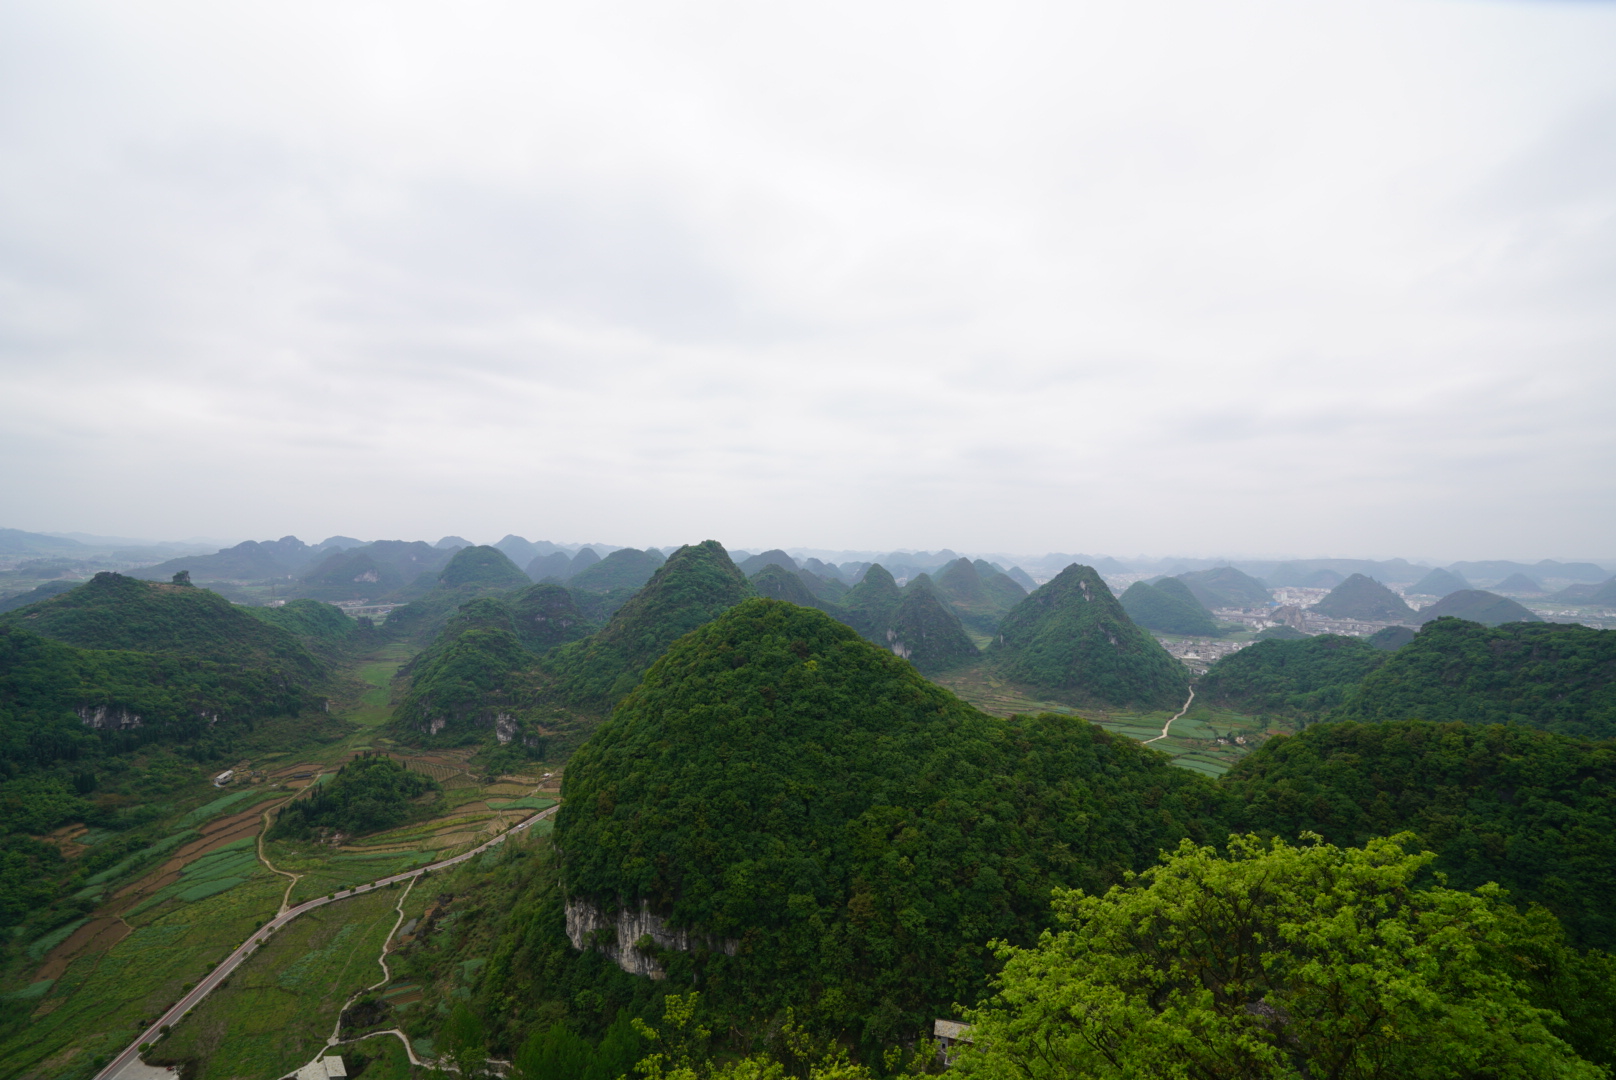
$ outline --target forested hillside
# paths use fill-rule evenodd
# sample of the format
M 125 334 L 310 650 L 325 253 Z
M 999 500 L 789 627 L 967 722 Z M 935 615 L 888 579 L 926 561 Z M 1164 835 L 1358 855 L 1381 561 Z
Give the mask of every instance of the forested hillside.
M 1362 639 L 1333 635 L 1319 635 L 1292 639 L 1260 641 L 1213 664 L 1196 685 L 1198 697 L 1211 705 L 1222 705 L 1251 713 L 1317 719 L 1341 704 L 1360 682 L 1386 660 L 1387 654 Z
M 1374 724 L 1346 723 L 1314 724 L 1296 736 L 1272 740 L 1235 767 L 1221 782 L 1231 801 L 1230 827 L 1294 838 L 1309 830 L 1336 844 L 1359 845 L 1374 837 L 1412 830 L 1418 845 L 1438 853 L 1431 870 L 1445 873 L 1453 886 L 1468 889 L 1493 881 L 1506 886 L 1518 902 L 1540 903 L 1552 911 L 1583 946 L 1616 948 L 1616 744 L 1569 738 L 1518 726 L 1425 723 L 1406 720 Z
M 1133 582 L 1118 600 L 1136 625 L 1165 633 L 1215 637 L 1219 632 L 1209 613 L 1179 580 L 1168 578 L 1155 585 L 1140 581 Z
M 738 952 L 656 953 L 677 982 L 700 979 L 711 1005 L 728 1022 L 757 1026 L 789 1005 L 818 1030 L 851 1032 L 869 1051 L 924 1026 L 951 1002 L 975 995 L 992 963 L 985 943 L 994 936 L 1029 942 L 1045 921 L 1049 888 L 1058 884 L 1103 889 L 1212 820 L 1212 785 L 1134 742 L 1112 738 L 1081 720 L 1054 716 L 995 721 L 917 676 L 912 667 L 817 611 L 761 599 L 745 602 L 674 645 L 569 765 L 557 834 L 567 895 L 602 909 L 649 910 L 697 933 L 744 943 Z
M 1574 737 L 1605 739 L 1616 736 L 1616 632 L 1563 624 L 1513 623 L 1492 627 L 1446 617 L 1425 624 L 1410 643 L 1398 649 L 1346 699 L 1331 717 L 1344 720 L 1387 721 L 1413 718 L 1478 724 L 1519 723 Z
M 104 571 L 76 588 L 33 605 L 0 615 L 0 626 L 11 626 L 85 648 L 133 650 L 186 656 L 218 663 L 255 666 L 289 683 L 305 685 L 326 675 L 326 669 L 292 633 L 270 622 L 258 619 L 214 592 L 187 584 L 149 582 Z
M 1371 621 L 1415 621 L 1415 613 L 1402 598 L 1380 583 L 1362 574 L 1354 573 L 1311 608 L 1314 612 L 1331 617 Z
M 1436 603 L 1419 611 L 1417 618 L 1422 623 L 1444 617 L 1458 618 L 1490 626 L 1519 622 L 1541 622 L 1541 618 L 1515 600 L 1482 590 L 1463 589 L 1451 592 Z
M 625 604 L 597 634 L 561 649 L 545 663 L 557 680 L 557 692 L 571 705 L 605 708 L 633 689 L 646 669 L 677 639 L 753 594 L 749 583 L 718 542 L 710 540 L 678 549 L 654 574 L 649 582 Z

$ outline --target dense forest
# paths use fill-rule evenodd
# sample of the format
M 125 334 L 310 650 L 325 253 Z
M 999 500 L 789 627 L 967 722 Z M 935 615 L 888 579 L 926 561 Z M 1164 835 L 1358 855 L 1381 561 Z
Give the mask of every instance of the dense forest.
M 1215 663 L 1197 683 L 1197 695 L 1208 704 L 1233 706 L 1250 712 L 1315 720 L 1339 705 L 1367 675 L 1384 663 L 1388 655 L 1362 639 L 1336 635 L 1298 636 L 1260 641 Z
M 1053 885 L 1104 889 L 1187 835 L 1201 836 L 1213 809 L 1211 786 L 1131 741 L 1114 739 L 1079 719 L 1050 716 L 997 722 L 919 677 L 911 666 L 815 610 L 762 599 L 745 602 L 674 645 L 570 763 L 558 832 L 566 894 L 607 911 L 640 906 L 740 947 L 734 956 L 720 949 L 663 957 L 680 980 L 699 980 L 712 1007 L 751 1028 L 789 1006 L 827 1029 L 852 1032 L 871 1049 L 900 1037 L 981 984 L 991 960 L 984 947 L 991 936 L 1031 942 L 1042 922 Z

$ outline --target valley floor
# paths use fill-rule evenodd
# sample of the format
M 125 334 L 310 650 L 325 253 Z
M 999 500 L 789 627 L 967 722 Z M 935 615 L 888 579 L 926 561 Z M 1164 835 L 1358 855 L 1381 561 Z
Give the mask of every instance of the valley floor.
M 0 1044 L 0 1080 L 87 1080 L 265 922 L 298 903 L 432 863 L 478 847 L 559 800 L 560 774 L 479 776 L 470 764 L 471 750 L 415 752 L 392 744 L 379 730 L 390 715 L 390 680 L 412 651 L 394 644 L 359 659 L 353 670 L 359 678 L 351 701 L 334 703 L 332 715 L 347 724 L 348 734 L 322 745 L 269 753 L 236 767 L 248 783 L 221 792 L 168 822 L 168 835 L 139 856 L 98 876 L 104 880 L 85 891 L 99 901 L 92 912 L 30 945 L 31 970 L 18 973 L 12 997 L 35 1002 L 29 1023 Z M 279 933 L 171 1033 L 153 1058 L 199 1058 L 202 1077 L 251 1077 L 274 1080 L 306 1062 L 331 1031 L 350 992 L 378 978 L 377 956 L 394 923 L 396 892 L 384 890 L 302 916 Z M 445 812 L 436 818 L 334 845 L 260 840 L 272 812 L 361 752 L 383 751 L 444 787 Z M 378 1080 L 394 1074 L 393 1054 L 374 1039 Z M 427 889 L 408 902 L 423 911 L 431 902 Z M 411 1067 L 399 1044 L 400 1077 Z M 530 832 L 546 833 L 551 823 L 541 820 Z
M 1101 708 L 1081 708 L 1048 699 L 1029 688 L 1011 683 L 989 672 L 982 663 L 930 677 L 935 681 L 990 715 L 1005 716 L 1046 712 L 1078 716 L 1118 734 L 1143 741 L 1155 739 L 1178 710 L 1137 711 Z M 1254 717 L 1194 702 L 1183 716 L 1172 723 L 1169 735 L 1149 745 L 1172 756 L 1176 764 L 1213 776 L 1219 775 L 1270 736 L 1295 730 L 1284 721 Z

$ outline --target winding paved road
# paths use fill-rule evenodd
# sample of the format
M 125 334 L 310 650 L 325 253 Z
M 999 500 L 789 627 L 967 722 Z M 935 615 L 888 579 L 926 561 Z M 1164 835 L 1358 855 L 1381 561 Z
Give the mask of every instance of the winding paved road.
M 132 1064 L 139 1061 L 140 1045 L 157 1041 L 162 1026 L 176 1024 L 239 966 L 254 949 L 266 943 L 271 932 L 313 909 L 461 863 L 502 842 L 509 836 L 556 812 L 560 808 L 557 804 L 535 814 L 481 845 L 455 857 L 339 892 L 334 896 L 318 897 L 284 911 L 258 929 L 217 966 L 193 989 L 155 1021 L 118 1056 L 96 1075 L 95 1080 L 115 1080 Z

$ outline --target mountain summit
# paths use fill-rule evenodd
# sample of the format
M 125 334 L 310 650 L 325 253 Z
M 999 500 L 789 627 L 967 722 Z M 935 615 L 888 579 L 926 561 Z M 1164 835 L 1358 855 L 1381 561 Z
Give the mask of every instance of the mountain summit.
M 1400 597 L 1385 586 L 1362 574 L 1354 573 L 1310 609 L 1315 612 L 1328 617 L 1383 622 L 1405 622 L 1414 620 L 1416 614 Z
M 1001 622 L 994 650 L 999 671 L 1008 678 L 1081 702 L 1165 708 L 1178 706 L 1188 693 L 1189 672 L 1149 634 L 1136 626 L 1093 567 L 1072 564 L 1017 605 Z

